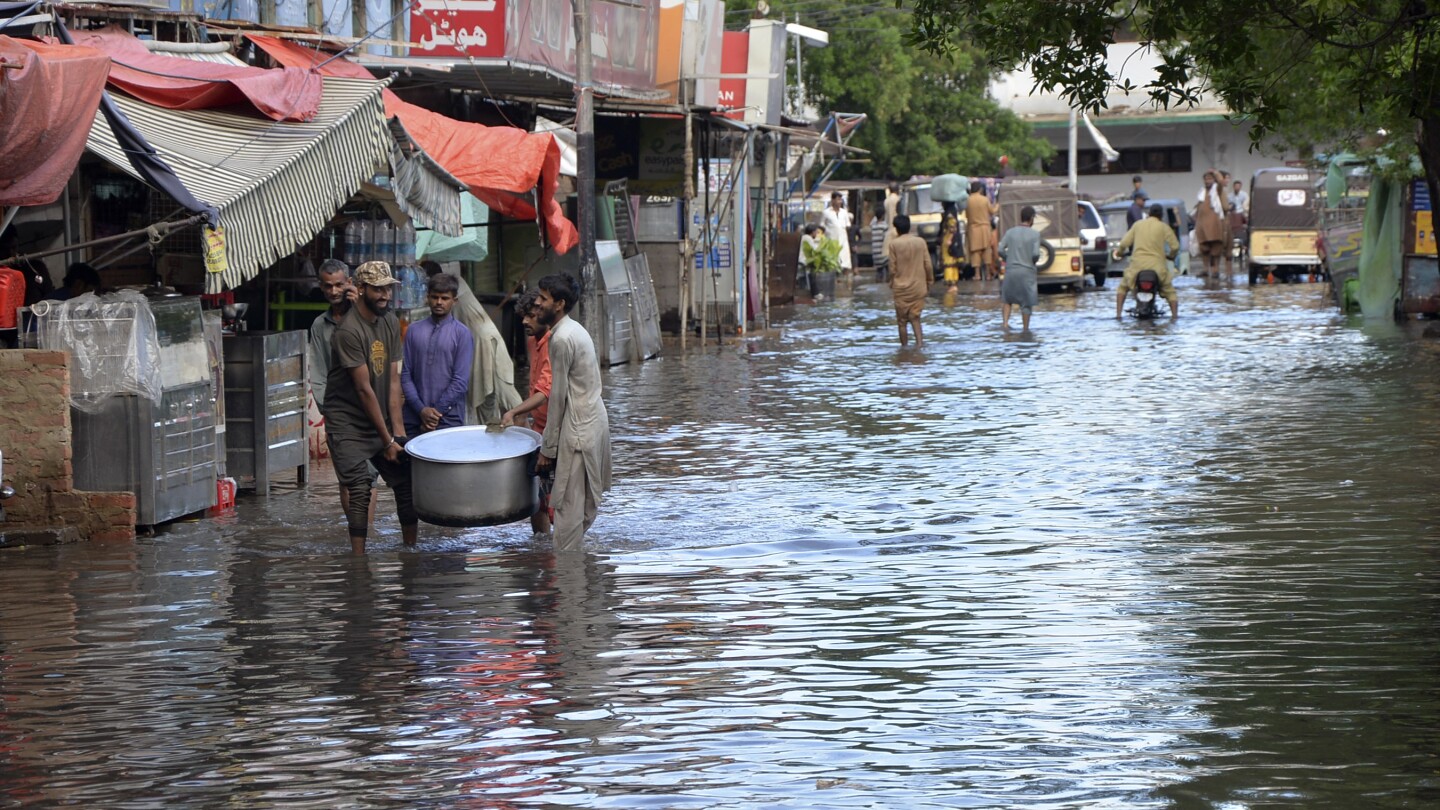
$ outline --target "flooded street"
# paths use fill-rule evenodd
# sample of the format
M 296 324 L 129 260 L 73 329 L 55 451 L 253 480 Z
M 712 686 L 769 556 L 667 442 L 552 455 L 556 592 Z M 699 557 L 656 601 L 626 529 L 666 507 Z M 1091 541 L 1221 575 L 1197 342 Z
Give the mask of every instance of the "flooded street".
M 175 524 L 134 544 L 92 544 L 0 551 L 0 807 L 110 807 L 1116 808 L 1417 807 L 1440 805 L 1440 341 L 1420 339 L 1421 325 L 1366 324 L 1337 315 L 1320 284 L 1245 286 L 1221 289 L 1180 280 L 1181 319 L 1175 323 L 1115 322 L 1113 289 L 1042 296 L 1031 334 L 1003 333 L 994 294 L 926 304 L 924 351 L 900 351 L 887 292 L 869 284 L 853 299 L 775 312 L 776 335 L 725 347 L 670 348 L 661 360 L 606 372 L 617 480 L 581 559 L 559 559 L 522 524 L 469 531 L 423 527 L 420 552 L 404 553 L 390 512 L 365 558 L 351 557 L 329 469 L 308 490 L 242 501 L 235 518 Z

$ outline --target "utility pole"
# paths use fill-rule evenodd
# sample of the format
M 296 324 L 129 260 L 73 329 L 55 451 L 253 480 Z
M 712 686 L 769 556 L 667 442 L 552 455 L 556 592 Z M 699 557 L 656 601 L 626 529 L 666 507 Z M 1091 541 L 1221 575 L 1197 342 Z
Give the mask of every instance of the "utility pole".
M 1078 193 L 1078 139 L 1077 110 L 1072 106 L 1069 113 L 1068 140 L 1068 177 L 1071 192 Z
M 576 178 L 581 298 L 581 322 L 591 332 L 592 338 L 604 334 L 603 324 L 599 322 L 599 303 L 597 283 L 598 263 L 596 248 L 595 162 L 593 66 L 592 62 L 590 0 L 574 0 L 574 26 L 576 38 L 576 102 L 577 174 Z

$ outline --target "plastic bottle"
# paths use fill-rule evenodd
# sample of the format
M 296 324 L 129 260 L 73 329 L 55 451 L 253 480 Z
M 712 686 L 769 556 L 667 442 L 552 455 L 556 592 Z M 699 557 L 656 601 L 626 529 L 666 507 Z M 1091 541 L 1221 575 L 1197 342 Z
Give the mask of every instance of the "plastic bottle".
M 411 264 L 410 267 L 415 286 L 415 292 L 416 306 L 422 307 L 427 305 L 427 286 L 428 279 L 426 273 L 416 265 Z
M 355 220 L 346 225 L 344 233 L 344 259 L 353 266 L 360 264 L 360 245 L 362 241 L 360 230 L 361 221 Z
M 409 266 L 415 266 L 415 227 L 410 223 L 398 227 L 396 236 L 397 248 L 397 262 Z
M 357 232 L 355 257 L 350 261 L 357 266 L 365 262 L 370 261 L 373 254 L 373 242 L 372 223 L 367 220 L 360 220 L 352 223 Z
M 375 260 L 384 262 L 394 265 L 394 257 L 395 235 L 393 226 L 389 220 L 379 220 L 374 223 L 375 241 Z
M 413 283 L 410 277 L 409 268 L 401 266 L 397 268 L 395 275 L 401 282 L 393 287 L 396 300 L 395 305 L 397 309 L 402 311 L 411 309 L 415 306 L 413 296 Z

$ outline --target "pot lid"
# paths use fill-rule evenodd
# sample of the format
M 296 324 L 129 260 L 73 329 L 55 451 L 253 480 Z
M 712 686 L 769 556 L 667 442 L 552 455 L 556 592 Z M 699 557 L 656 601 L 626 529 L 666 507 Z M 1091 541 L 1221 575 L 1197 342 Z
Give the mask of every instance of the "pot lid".
M 442 429 L 423 434 L 408 441 L 404 449 L 412 456 L 422 460 L 446 463 L 462 463 L 491 461 L 524 456 L 542 445 L 540 433 L 514 425 L 501 431 L 491 431 L 481 424 Z

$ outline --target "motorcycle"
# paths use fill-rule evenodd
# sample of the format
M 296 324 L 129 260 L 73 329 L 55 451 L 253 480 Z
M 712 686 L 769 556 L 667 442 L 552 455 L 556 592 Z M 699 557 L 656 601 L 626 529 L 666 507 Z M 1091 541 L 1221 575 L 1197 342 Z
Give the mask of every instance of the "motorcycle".
M 1145 269 L 1138 272 L 1134 280 L 1133 294 L 1135 305 L 1130 311 L 1133 316 L 1142 320 L 1152 320 L 1160 316 L 1158 300 L 1161 285 L 1158 273 L 1153 270 Z

